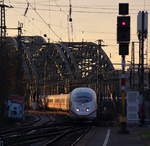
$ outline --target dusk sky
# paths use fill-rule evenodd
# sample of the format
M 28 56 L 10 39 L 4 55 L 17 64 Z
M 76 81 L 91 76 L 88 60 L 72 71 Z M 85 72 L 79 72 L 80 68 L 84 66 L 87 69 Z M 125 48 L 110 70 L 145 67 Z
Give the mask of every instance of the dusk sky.
M 6 21 L 7 27 L 17 27 L 18 21 L 22 22 L 24 26 L 23 31 L 23 35 L 40 35 L 47 34 L 47 36 L 52 42 L 57 41 L 67 41 L 71 40 L 76 41 L 90 41 L 94 42 L 99 39 L 103 39 L 104 43 L 102 43 L 109 46 L 103 48 L 113 63 L 121 63 L 121 58 L 118 54 L 118 46 L 116 42 L 116 28 L 118 12 L 118 3 L 129 3 L 129 14 L 131 17 L 131 41 L 137 41 L 137 16 L 138 12 L 144 10 L 150 12 L 150 0 L 5 0 L 5 4 L 15 7 L 7 9 L 6 14 Z M 68 23 L 69 9 L 69 2 L 72 6 L 72 14 L 71 12 L 72 23 Z M 10 37 L 12 34 L 13 36 L 17 34 L 17 31 L 13 30 L 6 31 Z M 138 44 L 136 44 L 136 62 L 138 62 Z M 126 60 L 129 61 L 131 56 L 129 55 Z M 30 3 L 28 7 L 28 2 Z M 27 6 L 28 8 L 26 12 Z

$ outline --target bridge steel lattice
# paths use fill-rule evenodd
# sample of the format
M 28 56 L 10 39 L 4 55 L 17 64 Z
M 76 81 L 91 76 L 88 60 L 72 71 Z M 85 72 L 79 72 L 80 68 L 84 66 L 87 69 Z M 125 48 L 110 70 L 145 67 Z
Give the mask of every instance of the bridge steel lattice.
M 119 90 L 119 83 L 118 74 L 115 70 L 110 60 L 104 51 L 100 46 L 95 43 L 89 42 L 70 42 L 50 43 L 46 43 L 42 37 L 33 36 L 31 37 L 22 37 L 23 54 L 24 66 L 25 73 L 24 80 L 26 80 L 28 87 L 27 92 L 31 94 L 32 91 L 32 97 L 34 100 L 38 100 L 39 95 L 52 94 L 68 93 L 73 89 L 77 87 L 92 87 L 97 93 L 99 97 L 106 98 L 115 96 Z

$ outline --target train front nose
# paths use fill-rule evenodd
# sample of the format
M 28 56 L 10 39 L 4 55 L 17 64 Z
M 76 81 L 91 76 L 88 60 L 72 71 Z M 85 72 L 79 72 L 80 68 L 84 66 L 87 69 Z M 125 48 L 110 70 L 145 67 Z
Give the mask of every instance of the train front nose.
M 77 105 L 72 108 L 75 114 L 76 113 L 78 115 L 85 116 L 83 115 L 87 115 L 91 112 L 91 108 L 85 105 Z

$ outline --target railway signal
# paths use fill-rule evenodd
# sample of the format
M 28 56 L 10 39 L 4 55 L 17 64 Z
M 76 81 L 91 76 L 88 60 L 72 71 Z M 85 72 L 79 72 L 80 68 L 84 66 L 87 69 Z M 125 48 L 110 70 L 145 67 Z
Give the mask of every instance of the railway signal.
M 122 109 L 120 117 L 119 116 L 120 122 L 120 128 L 121 128 L 119 132 L 122 133 L 128 133 L 128 130 L 126 129 L 127 123 L 126 114 L 126 110 L 125 100 L 126 92 L 125 75 L 125 55 L 128 55 L 129 44 L 130 40 L 130 16 L 125 16 L 128 15 L 128 4 L 121 3 L 120 5 L 119 3 L 119 14 L 123 16 L 117 16 L 117 42 L 119 45 L 119 55 L 123 56 L 122 57 L 122 68 L 121 85 L 121 92 L 120 90 L 121 96 L 121 101 Z
M 118 43 L 123 42 L 129 42 L 130 40 L 130 16 L 118 16 L 117 19 L 117 42 L 120 42 Z
M 119 15 L 128 15 L 129 11 L 129 4 L 127 3 L 119 3 Z
M 119 43 L 119 55 L 128 55 L 129 53 L 129 44 L 127 43 Z

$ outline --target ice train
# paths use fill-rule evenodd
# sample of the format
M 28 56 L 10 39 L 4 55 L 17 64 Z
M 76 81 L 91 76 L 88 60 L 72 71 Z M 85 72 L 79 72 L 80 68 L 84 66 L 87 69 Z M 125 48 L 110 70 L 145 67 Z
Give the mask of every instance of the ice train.
M 48 95 L 44 97 L 41 98 L 41 106 L 46 108 L 50 110 L 60 111 L 61 110 L 66 112 L 71 117 L 77 119 L 86 119 L 93 120 L 96 118 L 97 110 L 97 99 L 95 91 L 93 89 L 85 87 L 81 87 L 79 88 L 75 88 L 71 93 L 67 94 L 52 95 Z

